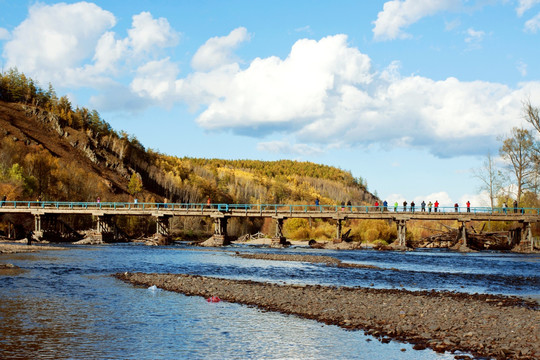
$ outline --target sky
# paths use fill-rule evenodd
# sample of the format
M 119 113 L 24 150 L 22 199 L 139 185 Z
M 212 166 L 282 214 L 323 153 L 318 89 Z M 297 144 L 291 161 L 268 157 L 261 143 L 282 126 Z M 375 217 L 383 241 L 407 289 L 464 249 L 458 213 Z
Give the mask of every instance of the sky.
M 469 201 L 475 206 L 489 205 L 472 170 L 480 168 L 487 154 L 498 155 L 501 137 L 507 136 L 514 126 L 528 126 L 523 116 L 523 101 L 540 106 L 540 0 L 392 0 L 388 1 L 310 0 L 92 1 L 24 1 L 0 0 L 0 65 L 3 71 L 15 67 L 46 88 L 51 82 L 59 96 L 67 95 L 74 106 L 93 108 L 117 131 L 123 130 L 137 138 L 146 147 L 169 155 L 207 158 L 310 161 L 342 168 L 366 182 L 370 191 L 387 201 L 439 201 L 443 206 Z

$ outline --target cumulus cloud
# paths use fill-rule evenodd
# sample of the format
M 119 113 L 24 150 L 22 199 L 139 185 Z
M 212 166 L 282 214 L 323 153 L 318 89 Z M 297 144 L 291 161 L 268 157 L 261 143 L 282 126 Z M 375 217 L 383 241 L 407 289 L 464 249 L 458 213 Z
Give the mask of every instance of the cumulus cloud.
M 236 62 L 237 58 L 233 55 L 233 51 L 243 42 L 249 40 L 250 37 L 246 28 L 241 27 L 234 30 L 226 36 L 222 37 L 214 37 L 210 39 L 202 46 L 196 52 L 192 59 L 191 66 L 198 71 L 207 71 L 220 66 L 231 63 Z
M 176 45 L 179 36 L 170 26 L 165 18 L 154 19 L 147 11 L 133 16 L 131 28 L 127 30 L 128 36 L 120 39 L 113 30 L 117 20 L 113 14 L 92 3 L 80 2 L 71 4 L 61 3 L 50 5 L 38 3 L 30 7 L 28 17 L 14 29 L 9 40 L 5 45 L 3 53 L 8 67 L 15 67 L 42 83 L 53 82 L 55 86 L 92 87 L 105 91 L 113 87 L 115 91 L 107 92 L 113 101 L 118 96 L 116 104 L 136 103 L 137 94 L 143 90 L 142 80 L 135 84 L 133 89 L 117 84 L 117 78 L 123 74 L 134 71 L 141 76 L 146 76 L 148 69 L 154 65 L 161 49 Z M 155 81 L 153 97 L 163 87 L 163 75 L 159 81 Z M 107 100 L 101 97 L 95 97 L 107 106 Z M 170 70 L 169 66 L 160 72 L 163 73 Z M 173 79 L 177 74 L 173 71 Z M 125 91 L 122 95 L 117 91 Z
M 165 102 L 170 104 L 173 100 L 169 98 L 169 94 L 174 93 L 175 82 L 178 71 L 176 64 L 172 63 L 169 58 L 149 62 L 137 69 L 137 73 L 135 78 L 131 84 L 130 89 L 142 97 L 148 97 Z
M 141 12 L 140 14 L 133 16 L 132 28 L 128 30 L 128 33 L 131 47 L 136 55 L 143 53 L 149 53 L 157 49 L 174 46 L 178 40 L 178 35 L 170 26 L 166 18 L 154 19 L 149 12 Z
M 526 21 L 524 26 L 526 32 L 535 33 L 537 33 L 540 28 L 540 13 L 534 17 L 527 21 Z
M 5 44 L 3 54 L 7 61 L 7 66 L 16 67 L 27 72 L 40 74 L 65 68 L 77 66 L 88 57 L 92 55 L 96 44 L 102 33 L 115 25 L 116 20 L 112 13 L 106 11 L 91 3 L 81 2 L 82 3 L 69 4 L 61 3 L 53 5 L 45 5 L 37 3 L 30 8 L 28 17 L 12 31 L 12 39 Z
M 526 11 L 530 9 L 535 5 L 539 3 L 540 3 L 540 0 L 519 0 L 518 3 L 518 5 L 516 9 L 516 12 L 518 16 L 522 16 Z
M 522 83 L 515 89 L 502 84 L 483 81 L 461 81 L 453 77 L 437 81 L 419 76 L 402 76 L 399 72 L 399 62 L 393 62 L 385 69 L 378 72 L 373 70 L 368 56 L 349 46 L 345 35 L 335 35 L 318 40 L 300 39 L 292 47 L 289 55 L 283 60 L 276 57 L 256 58 L 244 69 L 237 63 L 226 63 L 206 72 L 194 72 L 185 78 L 176 80 L 174 90 L 178 100 L 187 101 L 194 107 L 203 107 L 197 119 L 199 125 L 208 130 L 229 130 L 239 134 L 262 137 L 272 133 L 293 136 L 295 142 L 318 148 L 380 145 L 384 147 L 390 146 L 423 148 L 440 157 L 485 153 L 486 149 L 497 146 L 496 136 L 510 129 L 520 122 L 521 100 L 527 96 L 540 96 L 540 82 Z M 299 152 L 298 148 L 278 142 L 260 144 L 260 149 Z M 158 97 L 167 93 L 151 89 L 152 83 L 148 82 L 144 91 Z M 166 86 L 162 83 L 163 89 L 172 85 L 169 78 Z
M 433 15 L 439 12 L 455 8 L 460 5 L 461 0 L 442 0 L 438 1 L 426 0 L 392 0 L 386 2 L 383 6 L 383 10 L 378 13 L 377 19 L 374 23 L 373 31 L 375 40 L 392 40 L 400 38 L 407 38 L 411 36 L 402 30 L 415 23 L 424 17 Z

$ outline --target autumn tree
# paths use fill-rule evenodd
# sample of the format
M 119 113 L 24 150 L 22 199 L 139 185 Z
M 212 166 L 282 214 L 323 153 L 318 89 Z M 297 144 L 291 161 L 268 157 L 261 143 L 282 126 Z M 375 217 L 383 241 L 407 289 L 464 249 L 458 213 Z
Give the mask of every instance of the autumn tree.
M 500 155 L 508 164 L 508 170 L 514 178 L 517 189 L 516 192 L 516 199 L 519 203 L 522 194 L 524 190 L 530 187 L 535 168 L 534 165 L 534 158 L 537 147 L 537 145 L 530 131 L 526 129 L 514 127 L 509 137 L 503 140 L 503 144 L 500 150 Z
M 141 177 L 138 173 L 134 172 L 131 176 L 128 186 L 128 192 L 133 196 L 134 196 L 141 192 L 143 188 L 143 185 Z

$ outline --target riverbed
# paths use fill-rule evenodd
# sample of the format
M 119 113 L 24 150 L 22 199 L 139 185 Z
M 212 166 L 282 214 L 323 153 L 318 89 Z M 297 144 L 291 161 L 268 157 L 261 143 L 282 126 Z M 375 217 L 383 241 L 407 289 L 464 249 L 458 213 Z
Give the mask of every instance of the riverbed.
M 63 358 L 160 359 L 179 358 L 202 359 L 214 358 L 237 359 L 253 358 L 262 359 L 293 358 L 308 359 L 453 359 L 455 354 L 440 354 L 430 350 L 413 350 L 412 345 L 395 341 L 383 343 L 361 331 L 350 331 L 341 327 L 295 316 L 260 310 L 256 308 L 227 302 L 209 303 L 204 297 L 188 296 L 166 291 L 134 287 L 110 276 L 119 272 L 177 273 L 282 284 L 296 284 L 418 290 L 437 290 L 508 295 L 538 299 L 540 295 L 540 255 L 492 252 L 464 254 L 441 250 L 423 250 L 410 252 L 344 251 L 317 250 L 304 248 L 275 249 L 247 246 L 205 249 L 185 246 L 149 247 L 137 244 L 94 246 L 68 246 L 67 250 L 20 254 L 0 255 L 0 263 L 11 263 L 24 271 L 12 276 L 0 276 L 0 358 Z M 370 266 L 344 267 L 329 266 L 325 263 L 268 260 L 236 256 L 236 252 L 250 254 L 266 253 L 300 255 L 330 256 L 346 263 Z

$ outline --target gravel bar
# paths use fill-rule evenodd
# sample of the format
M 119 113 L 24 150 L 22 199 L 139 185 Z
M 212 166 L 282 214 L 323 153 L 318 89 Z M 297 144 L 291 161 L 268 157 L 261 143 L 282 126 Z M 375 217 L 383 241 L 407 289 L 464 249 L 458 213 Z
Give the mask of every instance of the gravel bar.
M 177 292 L 190 296 L 201 296 L 206 298 L 216 296 L 225 301 L 253 306 L 266 310 L 295 315 L 352 330 L 362 330 L 386 343 L 392 339 L 414 344 L 413 348 L 418 350 L 430 348 L 438 352 L 466 352 L 478 357 L 502 359 L 540 359 L 540 312 L 538 303 L 517 298 L 494 295 L 428 291 L 412 291 L 393 289 L 384 289 L 333 287 L 314 285 L 285 285 L 244 280 L 233 280 L 182 274 L 153 274 L 124 272 L 113 275 L 118 279 L 139 286 L 149 287 L 154 285 L 165 290 Z M 463 355 L 456 355 L 457 359 L 468 359 Z

